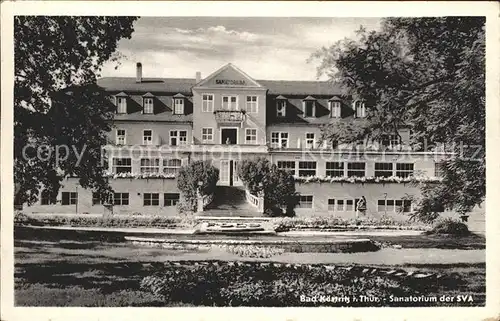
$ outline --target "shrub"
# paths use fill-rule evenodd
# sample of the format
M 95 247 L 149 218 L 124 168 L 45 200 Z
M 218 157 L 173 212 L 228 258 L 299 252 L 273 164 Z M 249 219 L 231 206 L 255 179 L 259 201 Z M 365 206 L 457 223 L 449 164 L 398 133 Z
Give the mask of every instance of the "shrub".
M 195 211 L 197 205 L 196 198 L 198 189 L 200 193 L 204 197 L 213 195 L 215 192 L 216 186 L 219 179 L 219 170 L 207 161 L 195 161 L 181 168 L 177 177 L 177 186 L 182 193 L 185 200 L 183 205 L 178 208 L 187 211 Z
M 361 218 L 357 220 L 355 218 L 349 219 L 345 219 L 337 217 L 325 216 L 318 216 L 314 217 L 304 217 L 282 218 L 277 218 L 272 221 L 277 232 L 301 229 L 322 229 L 326 230 L 331 229 L 348 228 L 353 228 L 358 224 L 357 228 L 372 227 L 383 229 L 404 229 L 427 230 L 431 227 L 426 224 L 407 220 L 405 221 L 397 221 L 389 217 L 384 217 L 380 219 L 368 218 Z
M 23 224 L 19 218 L 19 220 L 15 223 L 21 224 L 57 226 L 92 227 L 176 227 L 191 227 L 195 225 L 195 219 L 188 216 L 169 217 L 163 216 L 115 216 L 99 217 L 77 216 L 63 215 L 57 216 L 31 215 Z
M 284 249 L 280 248 L 270 247 L 266 246 L 262 247 L 263 246 L 243 245 L 236 246 L 220 246 L 228 252 L 237 255 L 241 257 L 266 258 L 267 258 L 284 253 Z
M 238 174 L 248 190 L 254 195 L 258 195 L 263 193 L 264 197 L 265 214 L 271 216 L 283 216 L 283 210 L 280 208 L 286 208 L 285 214 L 292 217 L 294 213 L 293 209 L 296 205 L 298 200 L 293 175 L 286 171 L 278 169 L 278 167 L 265 158 L 258 158 L 254 160 L 244 160 L 239 163 Z
M 466 224 L 451 218 L 446 218 L 446 219 L 439 220 L 427 234 L 444 234 L 458 236 L 467 236 L 471 234 Z

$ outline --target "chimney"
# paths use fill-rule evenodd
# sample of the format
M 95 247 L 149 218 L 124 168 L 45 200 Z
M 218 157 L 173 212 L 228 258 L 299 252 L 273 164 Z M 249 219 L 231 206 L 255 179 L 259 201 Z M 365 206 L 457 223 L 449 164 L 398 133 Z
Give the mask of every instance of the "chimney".
M 201 73 L 202 72 L 198 71 L 196 73 L 196 83 L 199 83 L 201 80 Z
M 142 65 L 139 61 L 136 66 L 136 83 L 141 83 L 142 81 Z

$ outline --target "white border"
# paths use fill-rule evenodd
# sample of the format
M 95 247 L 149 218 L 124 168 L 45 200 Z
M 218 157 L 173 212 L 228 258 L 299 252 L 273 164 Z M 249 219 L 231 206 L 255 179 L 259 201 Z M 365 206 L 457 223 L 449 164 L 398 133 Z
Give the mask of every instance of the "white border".
M 1 200 L 2 225 L 1 268 L 1 319 L 6 320 L 135 320 L 166 319 L 193 320 L 283 320 L 338 320 L 342 319 L 377 320 L 478 320 L 498 317 L 500 304 L 498 286 L 499 282 L 499 257 L 496 253 L 500 226 L 498 210 L 500 205 L 499 153 L 496 149 L 500 146 L 499 61 L 499 5 L 494 2 L 319 2 L 165 2 L 130 1 L 124 2 L 103 1 L 90 3 L 82 1 L 24 1 L 20 2 L 5 2 L 1 4 L 2 44 L 1 147 Z M 333 17 L 436 16 L 447 15 L 470 16 L 487 16 L 487 66 L 486 70 L 487 124 L 487 197 L 486 201 L 487 241 L 487 308 L 402 308 L 380 309 L 362 308 L 356 309 L 312 308 L 171 308 L 167 309 L 155 308 L 108 308 L 94 309 L 72 308 L 13 308 L 13 227 L 12 223 L 13 205 L 13 175 L 12 170 L 13 148 L 13 112 L 12 108 L 13 78 L 13 14 L 36 15 L 113 15 L 157 16 L 159 12 L 165 15 L 188 16 L 262 16 L 287 17 L 292 16 Z

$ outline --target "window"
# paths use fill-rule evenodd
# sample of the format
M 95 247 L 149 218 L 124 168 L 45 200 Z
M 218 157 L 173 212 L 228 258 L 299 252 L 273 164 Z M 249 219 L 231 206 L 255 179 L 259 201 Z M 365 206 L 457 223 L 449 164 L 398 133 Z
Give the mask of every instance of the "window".
M 305 101 L 304 102 L 304 113 L 305 117 L 315 117 L 315 108 L 316 110 L 315 101 L 313 100 L 307 100 Z
M 440 162 L 436 162 L 434 165 L 434 176 L 437 177 L 443 177 L 444 173 L 443 169 L 444 167 L 444 163 Z
M 140 167 L 141 173 L 159 173 L 159 159 L 157 158 L 150 158 L 152 159 L 146 158 L 144 158 L 140 160 Z
M 100 205 L 101 203 L 101 198 L 99 194 L 100 193 L 93 192 L 92 195 L 92 205 Z
M 247 144 L 257 144 L 257 129 L 248 128 L 246 129 L 245 142 Z
M 342 162 L 326 162 L 326 176 L 333 177 L 340 177 L 344 176 L 344 163 Z
M 348 199 L 346 200 L 345 211 L 354 211 L 354 201 L 352 199 Z
M 182 163 L 181 159 L 164 159 L 163 162 L 163 172 L 166 174 L 177 175 L 178 172 L 181 167 Z
M 153 114 L 154 110 L 154 103 L 153 98 L 144 98 L 143 101 L 143 105 L 144 105 L 143 109 L 143 113 L 146 114 Z
M 315 134 L 313 133 L 306 133 L 306 148 L 314 148 L 315 142 Z
M 385 210 L 385 200 L 378 200 L 378 201 L 377 205 L 378 203 L 377 210 L 379 212 L 384 212 Z
M 287 101 L 285 100 L 277 100 L 276 111 L 277 118 L 278 117 L 285 117 L 286 115 L 286 107 Z
M 375 177 L 389 177 L 393 176 L 393 164 L 391 163 L 375 163 Z
M 403 204 L 403 202 L 399 202 L 394 200 L 387 199 L 389 200 L 378 200 L 378 206 L 377 208 L 378 212 L 395 212 L 396 208 L 396 204 Z
M 397 163 L 396 166 L 396 176 L 405 178 L 413 175 L 414 168 L 414 164 L 410 163 Z
M 101 198 L 102 197 L 98 194 L 100 193 L 93 192 L 92 195 L 92 205 L 108 204 L 112 204 L 113 202 L 113 195 L 110 195 L 110 197 L 105 199 Z
M 113 158 L 113 172 L 116 173 L 130 173 L 132 172 L 131 159 L 132 158 Z
M 397 134 L 390 134 L 386 135 L 383 135 L 381 140 L 381 144 L 384 146 L 390 146 L 388 147 L 396 146 L 401 144 L 401 139 L 399 135 Z
M 127 102 L 126 97 L 116 97 L 117 109 L 117 113 L 122 114 L 126 114 L 127 112 Z
M 41 197 L 40 201 L 41 205 L 49 205 L 56 204 L 57 202 L 57 200 L 55 196 L 52 197 L 50 196 L 48 191 L 45 190 L 41 192 Z
M 406 213 L 411 212 L 411 200 L 397 200 L 395 201 L 396 211 L 399 212 Z
M 183 130 L 174 130 L 170 131 L 170 145 L 174 146 L 181 145 L 187 145 L 187 131 Z
M 213 112 L 214 108 L 214 95 L 212 94 L 203 94 L 202 97 L 202 112 Z
M 328 211 L 335 211 L 335 199 L 328 199 Z
M 365 105 L 363 101 L 356 101 L 355 104 L 355 109 L 356 117 L 359 118 L 364 118 L 366 115 L 366 110 Z
M 344 211 L 344 200 L 337 200 L 337 204 L 336 209 L 338 211 Z
M 213 142 L 213 128 L 202 128 L 202 142 L 206 143 L 209 142 Z
M 125 145 L 126 143 L 126 131 L 123 129 L 117 129 L 116 132 L 116 144 L 119 145 Z
M 144 193 L 143 196 L 143 205 L 146 206 L 159 206 L 159 193 Z
M 272 132 L 271 135 L 271 147 L 276 148 L 288 148 L 288 133 L 286 132 Z
M 178 203 L 180 198 L 180 194 L 178 193 L 164 193 L 164 206 L 174 206 Z
M 62 192 L 62 205 L 72 205 L 77 204 L 78 193 L 74 192 Z
M 153 131 L 151 130 L 143 130 L 143 145 L 152 145 L 153 143 Z
M 354 162 L 352 163 L 348 163 L 348 167 L 347 176 L 350 177 L 364 177 L 365 175 L 365 163 L 363 162 Z
M 316 162 L 314 161 L 300 161 L 299 164 L 299 176 L 315 176 L 316 174 Z
M 237 110 L 237 97 L 235 96 L 222 96 L 222 109 L 225 110 Z
M 129 205 L 129 193 L 114 193 L 113 198 L 113 205 Z
M 313 206 L 313 196 L 311 195 L 300 195 L 299 198 L 299 203 L 297 207 L 300 208 L 312 208 Z
M 184 98 L 175 98 L 174 101 L 174 114 L 178 114 L 180 115 L 184 114 Z
M 247 96 L 246 99 L 246 111 L 249 113 L 256 113 L 258 112 L 257 97 L 258 96 Z
M 340 118 L 341 116 L 341 103 L 338 101 L 331 101 L 329 102 L 330 106 L 330 116 L 333 118 Z
M 295 161 L 278 161 L 277 163 L 277 167 L 282 170 L 284 170 L 291 173 L 293 175 L 295 175 L 295 165 L 296 167 Z

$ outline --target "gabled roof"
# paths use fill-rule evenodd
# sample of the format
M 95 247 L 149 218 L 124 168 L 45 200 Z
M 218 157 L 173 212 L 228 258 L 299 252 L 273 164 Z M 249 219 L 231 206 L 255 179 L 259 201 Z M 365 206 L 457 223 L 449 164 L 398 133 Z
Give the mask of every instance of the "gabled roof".
M 218 76 L 222 74 L 229 74 L 236 78 L 241 78 L 239 79 L 245 81 L 245 85 L 235 84 L 236 85 L 230 84 L 225 86 L 244 87 L 263 87 L 260 83 L 251 77 L 246 73 L 231 63 L 228 63 L 220 68 L 198 83 L 197 82 L 196 87 L 210 86 L 210 83 Z M 249 85 L 246 83 L 247 81 L 252 85 Z
M 342 100 L 339 96 L 335 95 L 328 100 L 330 101 L 342 101 Z
M 186 98 L 186 96 L 181 93 L 178 93 L 173 96 L 175 98 Z
M 156 96 L 152 94 L 153 93 L 148 92 L 142 96 L 145 98 L 154 97 Z
M 114 96 L 120 97 L 124 97 L 128 96 L 126 93 L 122 92 L 119 93 Z
M 311 96 L 307 96 L 307 97 L 302 100 L 315 100 L 317 99 Z
M 151 93 L 157 96 L 164 95 L 172 95 L 180 93 L 186 96 L 192 96 L 192 87 L 196 85 L 196 79 L 165 78 L 143 79 L 142 83 L 137 83 L 135 77 L 105 77 L 97 80 L 97 84 L 108 92 Z M 264 88 L 268 89 L 268 94 L 273 95 L 296 96 L 303 96 L 307 95 L 316 96 L 324 96 L 341 95 L 340 85 L 325 81 L 299 81 L 277 80 L 257 80 Z
M 275 98 L 278 100 L 286 100 L 287 98 L 281 95 L 280 95 Z

